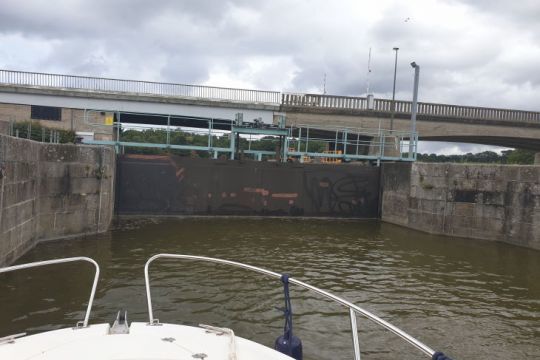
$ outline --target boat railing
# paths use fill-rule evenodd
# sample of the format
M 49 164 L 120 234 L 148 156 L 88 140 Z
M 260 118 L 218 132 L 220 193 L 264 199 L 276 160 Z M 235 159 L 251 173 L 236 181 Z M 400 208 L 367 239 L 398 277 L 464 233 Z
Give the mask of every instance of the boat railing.
M 73 262 L 82 261 L 89 262 L 95 266 L 95 274 L 91 291 L 84 319 L 85 320 L 77 322 L 76 328 L 84 328 L 88 326 L 89 319 L 99 277 L 100 271 L 99 265 L 92 259 L 87 257 L 70 257 L 72 258 L 55 259 L 43 261 L 29 263 L 0 268 L 0 273 L 12 272 L 13 271 L 31 268 L 49 265 Z
M 319 294 L 326 298 L 338 303 L 348 308 L 349 312 L 351 326 L 355 360 L 360 360 L 360 351 L 358 337 L 357 320 L 356 316 L 359 314 L 390 331 L 416 348 L 431 358 L 437 353 L 434 350 L 400 329 L 370 312 L 344 299 L 318 288 L 296 279 L 289 277 L 289 282 Z M 149 265 L 155 260 L 160 258 L 175 259 L 195 260 L 234 266 L 263 274 L 274 278 L 281 279 L 282 274 L 238 262 L 215 258 L 178 254 L 158 254 L 153 256 L 146 262 L 144 270 L 149 319 L 149 325 L 159 325 L 159 320 L 154 318 L 151 295 L 149 272 Z

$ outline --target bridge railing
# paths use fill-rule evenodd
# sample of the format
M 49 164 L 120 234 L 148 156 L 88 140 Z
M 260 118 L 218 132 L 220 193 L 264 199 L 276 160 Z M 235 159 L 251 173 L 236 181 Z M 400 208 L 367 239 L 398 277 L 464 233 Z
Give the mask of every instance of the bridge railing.
M 183 97 L 225 101 L 257 103 L 280 105 L 281 92 L 206 86 L 192 85 L 131 80 L 55 74 L 17 71 L 0 70 L 0 83 L 3 84 L 81 90 L 101 92 L 128 93 L 163 96 Z
M 306 94 L 283 93 L 281 102 L 283 106 L 308 107 L 313 107 L 335 109 L 367 110 L 367 98 L 328 95 Z
M 514 121 L 519 122 L 540 123 L 540 112 L 490 108 L 452 105 L 432 103 L 418 103 L 418 114 L 432 117 L 486 120 Z M 374 99 L 372 106 L 368 107 L 368 98 L 360 97 L 336 96 L 331 95 L 303 94 L 284 93 L 282 96 L 282 106 L 310 108 L 357 110 L 361 110 L 365 111 L 369 110 L 392 113 L 392 100 L 380 99 Z M 395 100 L 395 114 L 401 114 L 410 115 L 412 110 L 412 102 Z

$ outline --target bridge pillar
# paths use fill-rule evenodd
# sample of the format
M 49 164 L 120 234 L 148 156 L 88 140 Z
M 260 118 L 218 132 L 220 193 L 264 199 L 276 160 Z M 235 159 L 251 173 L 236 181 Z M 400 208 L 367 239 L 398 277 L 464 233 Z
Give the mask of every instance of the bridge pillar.
M 536 165 L 540 165 L 540 152 L 539 152 L 535 154 L 534 163 Z

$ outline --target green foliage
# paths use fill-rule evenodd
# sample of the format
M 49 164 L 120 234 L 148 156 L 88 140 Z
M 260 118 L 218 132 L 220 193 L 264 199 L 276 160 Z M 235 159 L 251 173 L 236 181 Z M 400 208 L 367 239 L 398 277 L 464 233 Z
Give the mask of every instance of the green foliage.
M 167 131 L 163 129 L 147 129 L 145 130 L 122 130 L 120 137 L 121 142 L 133 142 L 159 144 L 167 144 Z M 189 133 L 182 131 L 176 130 L 169 133 L 169 144 L 174 145 L 191 145 L 204 147 L 208 145 L 208 136 Z M 179 155 L 189 155 L 191 152 L 187 150 L 171 149 L 146 148 L 142 147 L 128 147 L 125 152 L 140 154 L 162 154 L 169 153 Z M 230 147 L 230 142 L 228 136 L 212 136 L 212 147 Z M 206 151 L 198 151 L 197 155 L 205 158 L 211 156 Z
M 516 149 L 512 151 L 503 151 L 503 153 L 509 153 L 507 154 L 506 155 L 507 163 L 510 164 L 533 164 L 534 162 L 535 153 L 531 151 Z
M 50 142 L 51 138 L 51 132 L 54 131 L 59 134 L 59 143 L 74 143 L 76 136 L 74 131 L 66 130 L 61 130 L 43 126 L 37 122 L 25 121 L 27 122 L 17 122 L 13 124 L 13 137 L 18 133 L 18 137 L 25 138 L 33 140 L 38 141 Z
M 535 152 L 524 150 L 516 149 L 514 150 L 510 150 L 502 151 L 500 155 L 492 151 L 487 151 L 475 154 L 469 153 L 461 155 L 448 155 L 426 154 L 418 154 L 417 157 L 418 161 L 427 162 L 437 162 L 442 163 L 446 162 L 453 163 L 485 163 L 508 164 L 533 164 Z

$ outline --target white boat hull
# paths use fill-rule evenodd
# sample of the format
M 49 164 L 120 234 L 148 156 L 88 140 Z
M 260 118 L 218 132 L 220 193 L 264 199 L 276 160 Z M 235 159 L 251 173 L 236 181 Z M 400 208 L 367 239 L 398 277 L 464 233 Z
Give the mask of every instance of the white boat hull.
M 196 327 L 170 324 L 151 325 L 135 322 L 130 325 L 129 334 L 111 334 L 109 324 L 92 325 L 85 328 L 70 328 L 58 330 L 17 338 L 10 342 L 0 344 L 0 360 L 24 360 L 28 359 L 37 360 L 97 360 L 191 360 L 195 359 L 214 360 L 250 360 L 254 359 L 267 360 L 291 360 L 291 358 L 272 349 L 249 340 L 229 334 L 217 331 L 211 331 Z

